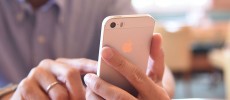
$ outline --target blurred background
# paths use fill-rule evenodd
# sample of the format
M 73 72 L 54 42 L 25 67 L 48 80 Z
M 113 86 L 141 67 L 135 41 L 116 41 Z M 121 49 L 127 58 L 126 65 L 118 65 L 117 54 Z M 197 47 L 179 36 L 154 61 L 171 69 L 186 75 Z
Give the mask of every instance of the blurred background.
M 192 98 L 202 98 L 223 99 L 230 100 L 230 0 L 133 0 L 132 2 L 135 8 L 141 13 L 150 13 L 156 20 L 155 32 L 158 32 L 162 34 L 164 39 L 163 46 L 165 54 L 165 60 L 167 65 L 173 72 L 176 79 L 176 86 L 175 99 Z

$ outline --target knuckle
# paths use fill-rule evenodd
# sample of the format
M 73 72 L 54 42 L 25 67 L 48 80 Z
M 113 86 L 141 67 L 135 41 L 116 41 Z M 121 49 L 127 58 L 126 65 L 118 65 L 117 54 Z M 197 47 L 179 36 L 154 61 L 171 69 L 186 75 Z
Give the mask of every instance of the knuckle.
M 123 66 L 126 66 L 126 61 L 119 59 L 116 65 L 116 67 L 123 68 Z
M 145 75 L 144 77 L 145 74 L 141 73 L 139 69 L 138 71 L 138 68 L 134 68 L 132 72 L 130 73 L 133 73 L 131 77 L 131 80 L 135 82 L 136 83 L 142 83 L 144 79 Z
M 92 87 L 94 89 L 92 90 L 99 91 L 101 89 L 102 85 L 101 83 L 103 83 L 101 81 L 97 80 L 96 79 Z
M 24 79 L 19 83 L 18 88 L 20 88 L 26 86 L 27 86 L 28 82 L 29 83 L 27 79 L 26 78 Z
M 80 73 L 77 69 L 73 68 L 68 68 L 65 74 L 65 76 L 68 80 L 69 79 L 73 77 L 80 74 Z
M 29 74 L 28 77 L 35 78 L 37 77 L 37 75 L 42 73 L 43 71 L 43 69 L 39 67 L 36 67 L 32 69 Z
M 32 91 L 33 92 L 32 88 L 33 89 L 32 87 L 34 86 L 30 86 L 33 84 L 31 84 L 31 80 L 30 80 L 26 78 L 24 79 L 19 83 L 18 88 L 22 95 L 25 96 L 29 95 Z
M 46 59 L 42 60 L 39 64 L 39 66 L 46 66 L 50 65 L 50 63 L 54 62 L 50 59 Z
M 85 58 L 80 58 L 79 60 L 78 58 L 78 63 L 83 64 L 81 63 L 85 63 L 89 60 Z
M 62 62 L 66 59 L 64 58 L 58 58 L 54 61 L 61 62 Z
M 81 61 L 88 60 L 86 58 L 82 58 L 78 59 Z

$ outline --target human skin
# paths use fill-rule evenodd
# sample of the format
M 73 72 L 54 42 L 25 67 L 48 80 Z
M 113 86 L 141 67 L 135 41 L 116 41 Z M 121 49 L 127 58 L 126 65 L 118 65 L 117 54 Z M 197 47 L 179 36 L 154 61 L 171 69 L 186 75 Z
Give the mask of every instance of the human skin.
M 85 77 L 85 81 L 87 88 L 82 84 L 81 75 L 87 73 L 96 73 L 97 67 L 97 62 L 92 60 L 86 59 L 68 59 L 62 58 L 55 60 L 46 59 L 40 62 L 38 66 L 31 70 L 29 74 L 26 78 L 21 81 L 17 89 L 13 94 L 11 98 L 13 100 L 25 100 L 30 99 L 41 100 L 46 100 L 50 99 L 55 100 L 64 100 L 68 99 L 73 100 L 92 99 L 112 99 L 116 98 L 133 99 L 142 99 L 147 100 L 149 99 L 154 100 L 154 98 L 157 100 L 166 100 L 172 97 L 174 89 L 174 83 L 172 75 L 171 76 L 170 71 L 165 69 L 164 61 L 163 52 L 161 48 L 161 38 L 160 34 L 154 34 L 152 41 L 151 52 L 150 62 L 148 68 L 147 73 L 142 73 L 133 65 L 126 60 L 120 55 L 113 50 L 114 54 L 113 55 L 114 58 L 110 58 L 110 60 L 106 60 L 108 51 L 105 51 L 112 48 L 104 47 L 102 53 L 103 58 L 108 64 L 114 65 L 123 62 L 122 66 L 114 66 L 113 68 L 126 75 L 125 76 L 138 91 L 139 93 L 139 98 L 132 97 L 132 96 L 123 90 L 110 84 L 105 82 L 98 77 L 94 74 L 87 74 Z M 55 85 L 50 91 L 46 91 L 47 86 L 56 81 L 60 82 L 60 84 Z M 107 91 L 113 91 L 109 94 L 101 94 Z M 118 93 L 122 93 L 122 95 L 116 94 Z M 152 61 L 154 58 L 154 63 Z
M 102 51 L 102 59 L 113 68 L 118 71 L 122 75 L 136 88 L 139 94 L 137 98 L 133 96 L 125 91 L 119 88 L 104 81 L 94 74 L 87 74 L 84 78 L 87 88 L 86 99 L 91 100 L 104 100 L 102 99 L 111 100 L 134 100 L 138 99 L 143 100 L 170 100 L 170 96 L 171 98 L 173 94 L 173 89 L 174 81 L 172 81 L 171 77 L 164 77 L 169 79 L 171 81 L 168 81 L 167 84 L 165 79 L 163 79 L 165 74 L 166 76 L 169 70 L 165 70 L 164 59 L 163 60 L 164 57 L 163 52 L 161 48 L 161 39 L 162 41 L 160 34 L 154 34 L 153 37 L 152 41 L 149 66 L 148 67 L 147 75 L 141 71 L 141 69 L 128 61 L 117 52 L 111 48 L 109 47 L 104 47 Z M 154 59 L 154 64 L 153 62 Z

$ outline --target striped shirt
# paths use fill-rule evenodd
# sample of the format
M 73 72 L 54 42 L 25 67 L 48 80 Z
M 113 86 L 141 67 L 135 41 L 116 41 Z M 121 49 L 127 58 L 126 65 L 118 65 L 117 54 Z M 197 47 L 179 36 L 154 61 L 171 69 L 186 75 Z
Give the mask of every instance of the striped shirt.
M 50 0 L 44 5 L 35 11 L 32 9 L 31 5 L 24 0 L 0 0 L 0 86 L 10 83 L 18 83 L 22 79 L 27 76 L 30 70 L 34 67 L 43 59 L 47 58 L 51 59 L 55 59 L 60 57 L 71 58 L 87 58 L 96 60 L 98 54 L 100 35 L 100 30 L 102 21 L 105 17 L 110 15 L 127 14 L 131 14 L 135 13 L 130 0 Z

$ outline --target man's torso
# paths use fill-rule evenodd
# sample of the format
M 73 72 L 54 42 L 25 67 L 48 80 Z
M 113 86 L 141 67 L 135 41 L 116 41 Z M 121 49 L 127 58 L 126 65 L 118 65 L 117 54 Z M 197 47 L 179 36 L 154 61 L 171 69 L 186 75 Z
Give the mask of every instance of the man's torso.
M 55 59 L 60 57 L 71 58 L 83 58 L 97 59 L 98 50 L 100 37 L 100 29 L 102 20 L 107 16 L 114 13 L 108 13 L 110 0 L 53 0 L 35 12 L 31 8 L 27 3 L 23 2 L 18 2 L 18 0 L 1 0 L 0 3 L 0 70 L 1 76 L 8 76 L 6 77 L 0 77 L 0 81 L 5 79 L 6 81 L 13 82 L 18 82 L 34 67 L 43 59 L 49 58 L 50 59 Z M 121 12 L 116 14 L 122 14 Z

